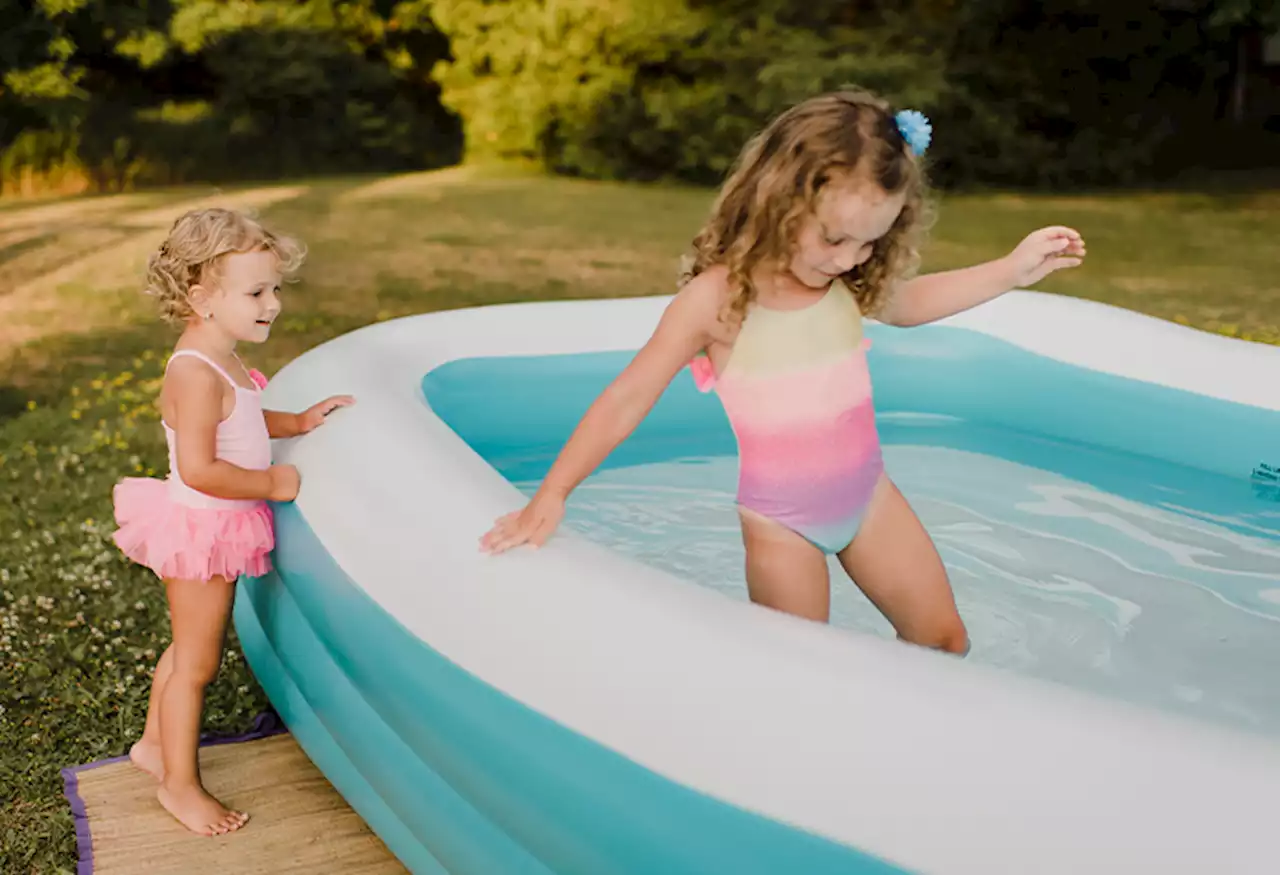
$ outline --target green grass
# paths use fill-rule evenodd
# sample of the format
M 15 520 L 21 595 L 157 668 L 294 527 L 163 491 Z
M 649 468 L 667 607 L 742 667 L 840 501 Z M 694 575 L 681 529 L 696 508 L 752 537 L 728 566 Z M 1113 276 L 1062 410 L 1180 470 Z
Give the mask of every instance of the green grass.
M 7 874 L 74 871 L 74 837 L 57 769 L 123 752 L 142 727 L 151 666 L 169 635 L 162 590 L 149 573 L 122 561 L 111 542 L 111 487 L 120 476 L 163 470 L 165 449 L 152 402 L 172 335 L 154 321 L 148 301 L 138 293 L 144 257 L 181 209 L 210 199 L 257 205 L 265 218 L 303 238 L 311 249 L 303 280 L 286 292 L 286 312 L 269 345 L 245 352 L 269 373 L 305 349 L 368 322 L 436 309 L 530 299 L 658 294 L 672 292 L 677 260 L 710 205 L 708 190 L 590 183 L 460 169 L 385 179 L 310 180 L 235 190 L 186 189 L 0 206 L 0 669 L 0 870 Z M 1002 255 L 1038 225 L 1069 223 L 1086 235 L 1090 254 L 1087 266 L 1053 276 L 1039 288 L 1113 303 L 1228 335 L 1280 343 L 1280 288 L 1274 268 L 1280 228 L 1280 193 L 1056 197 L 1000 194 L 946 198 L 925 259 L 926 270 L 959 266 Z M 222 673 L 208 695 L 207 730 L 241 731 L 267 703 L 232 641 Z

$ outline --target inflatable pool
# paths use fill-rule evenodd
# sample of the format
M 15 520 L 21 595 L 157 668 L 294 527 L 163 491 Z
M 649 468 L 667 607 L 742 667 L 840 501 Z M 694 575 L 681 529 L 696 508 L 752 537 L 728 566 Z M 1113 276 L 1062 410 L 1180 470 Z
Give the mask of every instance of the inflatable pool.
M 699 394 L 684 371 L 638 431 L 575 496 L 569 520 L 546 548 L 486 556 L 476 543 L 498 515 L 521 505 L 591 400 L 647 338 L 669 299 L 541 303 L 449 311 L 372 325 L 311 350 L 281 371 L 266 390 L 268 405 L 295 409 L 340 391 L 359 398 L 318 431 L 275 450 L 304 475 L 297 502 L 277 507 L 277 572 L 240 587 L 234 619 L 248 661 L 300 745 L 413 873 L 807 873 L 1275 873 L 1280 843 L 1272 831 L 1280 772 L 1280 481 L 1280 349 L 1217 337 L 1093 303 L 1021 291 L 938 325 L 906 330 L 870 324 L 871 364 L 891 469 L 940 541 L 975 645 L 967 661 L 899 644 L 861 619 L 853 591 L 846 620 L 818 626 L 749 604 L 736 584 L 704 580 L 705 562 L 733 574 L 732 437 L 715 396 Z

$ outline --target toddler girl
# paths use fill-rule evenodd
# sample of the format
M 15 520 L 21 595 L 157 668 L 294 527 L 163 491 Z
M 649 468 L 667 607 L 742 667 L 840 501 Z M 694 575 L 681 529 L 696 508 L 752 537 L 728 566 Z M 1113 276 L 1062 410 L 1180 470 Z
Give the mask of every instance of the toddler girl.
M 205 688 L 218 673 L 237 578 L 268 573 L 274 541 L 272 513 L 266 501 L 291 501 L 299 490 L 299 473 L 290 465 L 273 465 L 270 439 L 302 435 L 319 426 L 333 409 L 351 403 L 350 397 L 333 397 L 297 414 L 261 409 L 260 394 L 267 381 L 259 371 L 246 368 L 234 352 L 239 342 L 263 343 L 281 309 L 280 283 L 300 266 L 304 253 L 298 243 L 272 233 L 246 215 L 223 209 L 206 209 L 182 215 L 149 263 L 148 292 L 158 299 L 164 319 L 183 328 L 166 368 L 159 404 L 169 451 L 169 479 L 125 478 L 114 489 L 117 544 L 130 559 L 151 569 L 165 583 L 173 638 L 156 665 L 143 737 L 129 751 L 133 762 L 159 779 L 158 800 L 178 821 L 197 834 L 218 835 L 240 828 L 248 815 L 228 810 L 201 786 L 197 750 Z
M 886 474 L 875 421 L 861 319 L 866 314 L 896 326 L 914 326 L 949 316 L 1082 261 L 1086 249 L 1077 231 L 1055 226 L 1030 233 L 1008 256 L 976 266 L 912 278 L 926 215 L 926 187 L 920 159 L 932 135 L 928 121 L 916 111 L 893 113 L 881 99 L 853 90 L 817 96 L 787 110 L 748 143 L 723 187 L 695 244 L 679 290 L 643 348 L 589 409 L 526 507 L 501 517 L 481 539 L 481 548 L 496 553 L 524 543 L 542 545 L 561 521 L 569 494 L 640 423 L 676 374 L 689 364 L 699 389 L 717 392 L 737 438 L 739 454 L 737 503 L 744 541 L 747 585 L 752 602 L 826 623 L 830 598 L 827 557 L 831 554 L 906 642 L 964 655 L 969 645 L 943 563 L 919 519 Z

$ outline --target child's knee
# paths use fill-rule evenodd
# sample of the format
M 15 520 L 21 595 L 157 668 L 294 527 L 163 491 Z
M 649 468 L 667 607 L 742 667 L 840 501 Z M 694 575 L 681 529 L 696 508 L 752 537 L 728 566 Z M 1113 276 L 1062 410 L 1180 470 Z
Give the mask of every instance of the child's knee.
M 963 658 L 968 655 L 971 645 L 967 632 L 963 624 L 957 624 L 954 630 L 946 636 L 940 649 Z
M 918 646 L 941 651 L 962 657 L 967 655 L 971 646 L 967 631 L 962 621 L 958 617 L 954 620 L 923 631 L 912 636 L 900 636 L 903 640 Z
M 958 618 L 953 622 L 942 628 L 935 648 L 962 657 L 967 655 L 970 649 L 970 641 L 964 624 Z
M 178 680 L 182 685 L 190 687 L 208 687 L 216 678 L 220 666 L 219 661 L 207 660 L 192 660 L 175 665 L 173 678 Z

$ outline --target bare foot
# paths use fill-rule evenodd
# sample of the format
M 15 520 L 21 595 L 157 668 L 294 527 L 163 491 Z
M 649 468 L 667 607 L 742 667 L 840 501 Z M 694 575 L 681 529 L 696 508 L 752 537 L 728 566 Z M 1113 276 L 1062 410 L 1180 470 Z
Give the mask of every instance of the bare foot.
M 163 783 L 157 791 L 157 798 L 164 808 L 189 830 L 201 835 L 209 836 L 226 834 L 242 827 L 248 820 L 248 814 L 229 810 L 197 784 L 172 789 Z
M 150 774 L 159 781 L 163 781 L 164 773 L 163 760 L 161 746 L 157 743 L 153 743 L 143 739 L 133 745 L 129 752 L 129 758 L 136 767 Z

